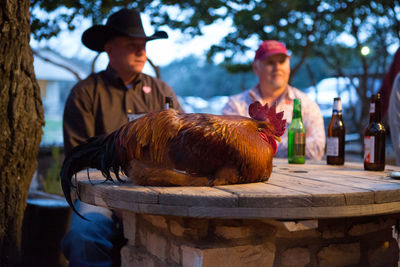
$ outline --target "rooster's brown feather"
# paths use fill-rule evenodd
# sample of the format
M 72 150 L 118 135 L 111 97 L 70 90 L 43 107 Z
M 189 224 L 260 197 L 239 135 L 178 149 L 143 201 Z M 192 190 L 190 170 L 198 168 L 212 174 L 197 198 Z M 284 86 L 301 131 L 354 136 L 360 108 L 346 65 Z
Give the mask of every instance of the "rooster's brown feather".
M 279 140 L 279 136 L 283 134 L 285 123 L 282 119 L 283 113 L 275 114 L 275 107 L 262 106 L 258 103 L 250 107 L 251 115 L 257 119 L 235 116 L 226 116 L 206 114 L 186 114 L 180 113 L 173 109 L 150 113 L 123 126 L 118 130 L 107 136 L 102 136 L 91 139 L 86 143 L 75 148 L 70 156 L 65 159 L 61 173 L 63 190 L 68 201 L 72 205 L 69 195 L 72 175 L 83 168 L 90 167 L 98 168 L 107 179 L 111 179 L 110 171 L 114 172 L 119 180 L 119 168 L 135 183 L 141 185 L 218 185 L 264 181 L 268 179 L 272 171 L 272 159 L 276 150 L 275 139 Z

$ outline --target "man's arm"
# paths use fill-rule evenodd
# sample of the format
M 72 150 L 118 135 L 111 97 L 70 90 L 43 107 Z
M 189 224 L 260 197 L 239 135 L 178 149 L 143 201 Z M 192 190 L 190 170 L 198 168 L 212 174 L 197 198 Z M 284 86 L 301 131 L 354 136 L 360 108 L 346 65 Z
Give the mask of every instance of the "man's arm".
M 312 102 L 308 104 L 308 107 L 304 109 L 303 121 L 306 128 L 306 157 L 310 159 L 321 160 L 325 152 L 325 140 L 326 142 L 324 122 L 322 114 L 319 107 L 316 103 L 312 101 Z
M 391 93 L 389 105 L 389 122 L 391 138 L 393 146 L 396 156 L 396 164 L 400 166 L 400 75 L 398 75 L 395 80 Z
M 63 118 L 63 125 L 64 147 L 65 153 L 67 157 L 69 155 L 73 147 L 83 143 L 90 137 L 94 136 L 94 117 L 92 111 L 91 99 L 87 93 L 81 88 L 75 86 L 71 91 L 67 99 L 65 106 Z
M 231 97 L 229 97 L 228 101 L 223 108 L 222 111 L 221 111 L 223 115 L 238 115 L 238 110 L 232 101 Z
M 248 108 L 249 104 L 244 101 L 237 96 L 232 96 L 228 98 L 228 101 L 224 107 L 221 112 L 222 112 L 223 115 L 236 115 L 245 116 L 249 117 L 248 110 Z

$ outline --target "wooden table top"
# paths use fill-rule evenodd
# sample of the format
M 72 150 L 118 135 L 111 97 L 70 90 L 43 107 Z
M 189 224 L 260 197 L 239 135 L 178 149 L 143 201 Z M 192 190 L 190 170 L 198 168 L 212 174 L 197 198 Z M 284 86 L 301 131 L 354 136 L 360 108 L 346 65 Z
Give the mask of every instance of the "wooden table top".
M 212 187 L 161 187 L 139 186 L 126 183 L 99 183 L 104 180 L 99 171 L 90 171 L 90 177 L 92 184 L 87 180 L 87 172 L 83 171 L 78 174 L 78 188 L 81 200 L 87 203 L 116 209 L 133 211 L 139 213 L 209 218 L 243 218 L 250 219 L 254 218 L 287 219 L 309 219 L 351 217 L 400 213 L 400 180 L 392 179 L 389 174 L 393 171 L 400 171 L 400 167 L 387 165 L 385 171 L 380 172 L 364 171 L 362 163 L 347 163 L 343 166 L 328 166 L 325 162 L 309 161 L 302 165 L 288 164 L 286 159 L 274 159 L 274 166 L 272 174 L 268 182 Z

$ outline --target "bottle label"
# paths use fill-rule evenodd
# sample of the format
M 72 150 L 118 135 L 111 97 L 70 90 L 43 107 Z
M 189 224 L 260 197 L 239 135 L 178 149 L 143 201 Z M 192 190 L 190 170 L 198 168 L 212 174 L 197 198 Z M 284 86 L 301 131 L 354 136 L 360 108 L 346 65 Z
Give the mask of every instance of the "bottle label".
M 375 113 L 375 103 L 372 103 L 371 102 L 370 107 L 369 113 Z
M 339 138 L 337 137 L 328 137 L 327 140 L 327 156 L 339 156 Z
M 375 155 L 374 156 L 375 150 L 375 136 L 365 136 L 364 139 L 364 162 L 369 163 L 374 163 Z
M 294 156 L 297 157 L 305 156 L 305 133 L 299 133 L 295 132 L 294 135 Z

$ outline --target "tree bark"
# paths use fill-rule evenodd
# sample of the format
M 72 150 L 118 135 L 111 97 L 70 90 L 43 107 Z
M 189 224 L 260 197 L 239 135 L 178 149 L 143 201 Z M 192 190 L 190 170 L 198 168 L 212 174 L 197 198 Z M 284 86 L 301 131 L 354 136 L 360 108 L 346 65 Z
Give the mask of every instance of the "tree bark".
M 40 90 L 34 75 L 32 50 L 29 45 L 30 27 L 29 0 L 0 0 L 0 7 L 0 122 L 0 243 L 0 266 L 18 266 L 21 260 L 21 244 L 22 224 L 28 191 L 31 180 L 37 165 L 37 156 L 44 123 L 43 110 L 40 95 Z

